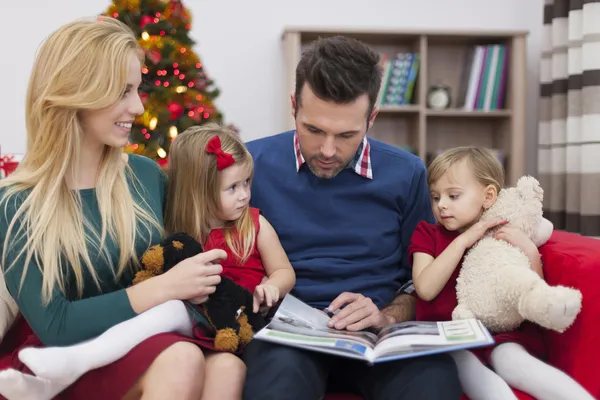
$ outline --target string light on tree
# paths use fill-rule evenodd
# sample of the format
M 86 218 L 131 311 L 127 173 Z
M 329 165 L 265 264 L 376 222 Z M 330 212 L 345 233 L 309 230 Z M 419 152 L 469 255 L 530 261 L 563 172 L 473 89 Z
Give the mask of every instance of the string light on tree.
M 126 151 L 145 155 L 164 165 L 168 157 L 170 143 L 181 132 L 190 126 L 212 121 L 223 122 L 223 114 L 215 107 L 214 101 L 219 95 L 219 89 L 214 87 L 214 82 L 209 78 L 199 57 L 193 50 L 195 43 L 189 36 L 192 19 L 190 13 L 184 6 L 181 0 L 114 0 L 104 14 L 117 18 L 128 25 L 138 37 L 138 42 L 145 52 L 145 61 L 141 71 L 143 80 L 140 90 L 140 97 L 145 108 L 145 113 L 136 119 Z

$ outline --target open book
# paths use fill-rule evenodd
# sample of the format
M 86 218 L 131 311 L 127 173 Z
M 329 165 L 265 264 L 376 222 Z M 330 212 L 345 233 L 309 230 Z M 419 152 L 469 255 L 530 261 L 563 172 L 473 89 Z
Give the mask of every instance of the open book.
M 254 335 L 254 339 L 267 341 L 284 345 L 351 358 L 363 360 L 370 364 L 400 359 L 491 345 L 495 342 L 487 329 L 478 321 L 474 319 L 455 321 L 433 322 L 412 321 L 395 324 L 383 329 L 377 334 L 366 331 L 354 332 L 332 329 L 327 326 L 329 318 L 325 313 L 309 306 L 293 296 L 288 294 L 283 300 L 269 324 Z

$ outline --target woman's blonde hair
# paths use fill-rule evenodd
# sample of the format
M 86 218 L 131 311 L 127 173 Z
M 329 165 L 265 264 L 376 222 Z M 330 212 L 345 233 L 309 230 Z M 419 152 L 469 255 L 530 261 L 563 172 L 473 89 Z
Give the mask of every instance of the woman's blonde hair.
M 505 175 L 503 167 L 496 157 L 489 149 L 470 146 L 463 146 L 446 150 L 435 158 L 427 169 L 427 183 L 430 187 L 455 165 L 464 160 L 468 163 L 469 168 L 473 173 L 478 182 L 486 187 L 490 185 L 494 186 L 498 192 L 503 188 L 505 180 Z
M 239 137 L 232 131 L 215 123 L 208 123 L 189 128 L 176 137 L 170 148 L 168 177 L 169 183 L 165 216 L 165 230 L 170 233 L 185 232 L 196 238 L 204 245 L 211 230 L 210 222 L 218 220 L 221 213 L 221 178 L 217 167 L 215 155 L 205 151 L 209 140 L 215 136 L 219 137 L 223 151 L 232 155 L 236 164 L 242 165 L 252 178 L 254 165 L 252 157 Z M 226 221 L 224 232 L 227 244 L 240 263 L 244 263 L 251 254 L 254 247 L 256 230 L 248 208 L 247 207 L 237 221 Z
M 0 182 L 4 192 L 1 201 L 4 205 L 5 217 L 9 207 L 17 209 L 8 226 L 2 258 L 2 266 L 5 270 L 13 266 L 25 254 L 24 269 L 21 281 L 22 286 L 30 261 L 35 260 L 43 275 L 42 296 L 44 303 L 49 302 L 56 287 L 63 293 L 67 293 L 67 279 L 72 274 L 80 297 L 83 292 L 83 269 L 87 270 L 100 289 L 100 282 L 87 248 L 92 245 L 110 266 L 111 258 L 106 249 L 107 235 L 120 247 L 118 266 L 112 265 L 115 279 L 119 279 L 125 270 L 136 261 L 135 243 L 142 230 L 147 228 L 149 239 L 152 226 L 161 227 L 158 219 L 148 208 L 134 202 L 127 179 L 138 186 L 128 165 L 124 167 L 123 149 L 105 146 L 97 177 L 96 192 L 101 218 L 101 231 L 84 219 L 82 208 L 81 193 L 67 187 L 66 176 L 70 173 L 77 181 L 77 176 L 83 132 L 78 113 L 83 110 L 102 110 L 117 103 L 126 90 L 131 57 L 137 57 L 142 63 L 143 54 L 132 31 L 123 23 L 109 17 L 97 17 L 87 20 L 78 20 L 62 26 L 48 37 L 39 49 L 30 77 L 26 101 L 27 150 L 24 158 L 15 172 Z M 15 243 L 25 243 L 9 266 L 5 265 L 7 251 L 14 252 L 9 241 L 12 236 Z M 96 237 L 88 238 L 85 231 Z

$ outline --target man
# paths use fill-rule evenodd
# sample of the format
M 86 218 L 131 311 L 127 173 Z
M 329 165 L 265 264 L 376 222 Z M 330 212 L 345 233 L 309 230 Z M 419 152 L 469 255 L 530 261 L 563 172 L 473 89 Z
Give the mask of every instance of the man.
M 407 247 L 416 224 L 421 220 L 433 221 L 425 169 L 419 158 L 407 152 L 366 137 L 367 130 L 372 127 L 377 111 L 375 103 L 382 80 L 378 54 L 360 42 L 342 36 L 318 40 L 303 55 L 296 69 L 296 86 L 291 101 L 296 130 L 249 142 L 248 147 L 256 163 L 252 189 L 252 205 L 259 208 L 276 230 L 297 275 L 297 283 L 292 293 L 313 307 L 339 312 L 331 319 L 330 327 L 354 331 L 368 328 L 378 330 L 392 323 L 412 319 L 414 315 L 414 297 L 399 290 L 411 277 L 407 256 Z M 243 398 L 250 400 L 273 399 L 318 400 L 328 390 L 356 391 L 369 399 L 459 399 L 461 391 L 456 368 L 449 355 L 424 357 L 369 366 L 361 362 L 253 340 L 243 354 L 248 369 Z

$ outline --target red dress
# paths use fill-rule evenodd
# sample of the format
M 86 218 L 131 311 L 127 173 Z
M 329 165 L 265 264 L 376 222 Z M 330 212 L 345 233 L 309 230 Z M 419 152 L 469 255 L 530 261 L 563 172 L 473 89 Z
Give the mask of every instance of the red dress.
M 85 374 L 72 385 L 60 394 L 53 400 L 97 400 L 120 399 L 127 394 L 137 381 L 146 371 L 162 351 L 179 341 L 192 342 L 205 349 L 214 349 L 212 339 L 202 337 L 202 333 L 197 331 L 194 338 L 187 337 L 176 333 L 166 333 L 153 336 L 142 342 L 134 348 L 126 355 L 117 361 L 104 367 L 93 370 Z M 227 252 L 228 259 L 221 263 L 223 267 L 223 275 L 232 279 L 252 292 L 265 275 L 259 253 L 255 244 L 251 257 L 243 267 L 236 264 L 235 259 L 225 244 L 222 230 L 213 230 L 204 249 L 221 248 Z M 9 368 L 13 368 L 26 373 L 32 373 L 18 358 L 18 351 L 25 347 L 42 347 L 43 345 L 30 328 L 25 320 L 20 315 L 0 345 L 0 371 Z M 251 208 L 250 212 L 258 235 L 259 221 L 259 213 L 257 209 Z M 5 399 L 0 394 L 0 399 Z
M 493 334 L 496 345 L 472 350 L 485 364 L 489 364 L 490 354 L 494 347 L 508 342 L 521 344 L 530 354 L 542 359 L 546 357 L 547 351 L 539 327 L 532 323 L 526 321 L 515 331 Z M 460 233 L 449 231 L 439 224 L 432 224 L 422 221 L 417 226 L 412 236 L 409 248 L 409 263 L 412 267 L 413 254 L 417 252 L 428 254 L 435 258 L 441 254 Z M 460 264 L 454 271 L 447 283 L 435 299 L 428 301 L 417 299 L 416 310 L 416 319 L 426 321 L 438 321 L 451 320 L 452 312 L 457 304 L 456 282 L 460 269 Z
M 249 211 L 255 227 L 255 245 L 249 258 L 244 265 L 240 265 L 239 262 L 227 245 L 225 239 L 224 234 L 222 229 L 215 229 L 211 231 L 203 247 L 206 251 L 217 248 L 226 251 L 227 255 L 227 259 L 219 263 L 223 266 L 223 271 L 221 275 L 230 279 L 254 293 L 255 288 L 261 281 L 265 275 L 265 271 L 262 262 L 257 246 L 258 235 L 260 228 L 259 216 L 260 214 L 259 209 L 250 207 Z

